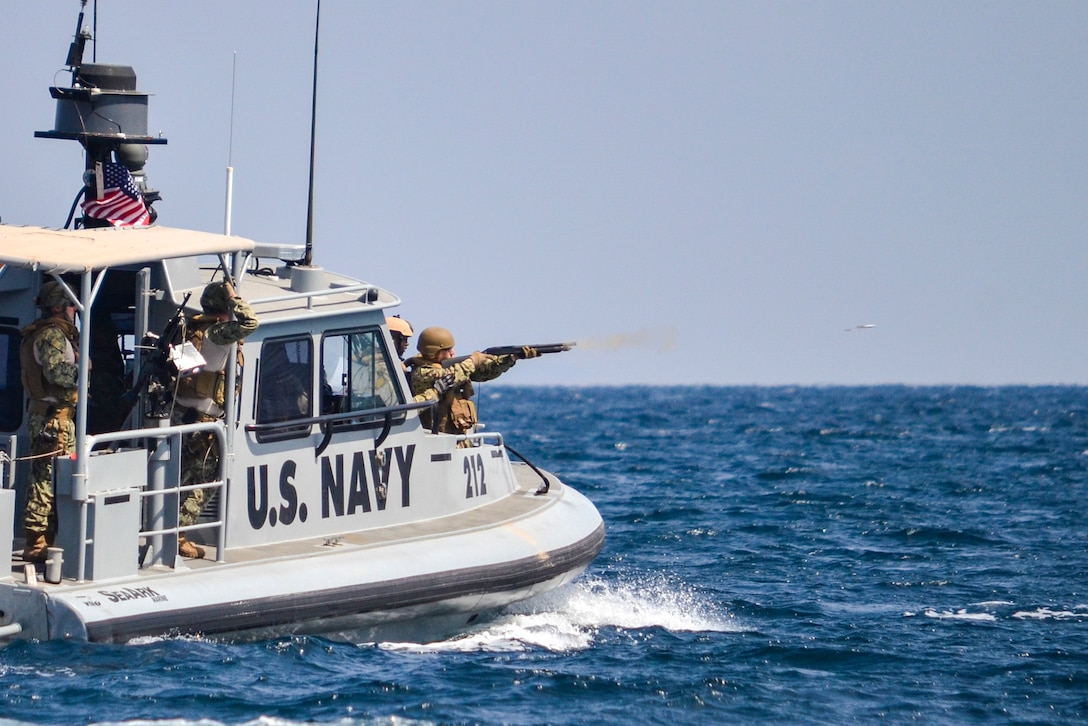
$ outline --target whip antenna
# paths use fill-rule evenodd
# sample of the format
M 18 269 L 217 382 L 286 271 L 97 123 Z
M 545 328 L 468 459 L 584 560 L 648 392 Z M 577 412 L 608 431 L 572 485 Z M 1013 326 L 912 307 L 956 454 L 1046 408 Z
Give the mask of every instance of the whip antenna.
M 311 119 L 309 178 L 305 250 L 304 257 L 302 261 L 303 265 L 310 266 L 312 262 L 313 232 L 314 191 L 315 147 L 318 67 L 318 56 L 320 13 L 320 0 L 317 0 L 316 8 L 313 77 Z

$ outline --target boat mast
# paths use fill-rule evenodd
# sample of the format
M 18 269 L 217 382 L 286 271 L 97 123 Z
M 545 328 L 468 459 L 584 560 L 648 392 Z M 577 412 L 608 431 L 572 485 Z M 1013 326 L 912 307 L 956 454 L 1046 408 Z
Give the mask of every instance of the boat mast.
M 50 87 L 50 94 L 56 102 L 55 128 L 51 130 L 34 132 L 35 137 L 78 141 L 84 149 L 85 160 L 83 182 L 65 226 L 71 225 L 80 200 L 102 200 L 107 186 L 108 166 L 111 162 L 123 166 L 140 194 L 140 201 L 152 223 L 157 215 L 152 205 L 161 199 L 159 192 L 148 187 L 145 167 L 148 157 L 147 145 L 166 144 L 166 138 L 151 136 L 148 131 L 148 94 L 136 90 L 136 72 L 129 66 L 85 62 L 84 55 L 87 42 L 94 40 L 91 31 L 83 26 L 86 0 L 82 0 L 75 36 L 68 50 L 65 63 L 71 73 L 70 88 Z M 122 212 L 110 211 L 113 207 L 105 205 L 93 214 L 84 213 L 77 226 L 132 225 L 136 210 L 129 206 Z

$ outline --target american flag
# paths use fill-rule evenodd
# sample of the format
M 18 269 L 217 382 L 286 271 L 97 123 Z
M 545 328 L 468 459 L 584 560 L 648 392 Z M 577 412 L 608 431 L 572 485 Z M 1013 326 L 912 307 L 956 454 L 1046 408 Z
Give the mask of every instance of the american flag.
M 112 225 L 118 227 L 148 225 L 150 221 L 150 215 L 141 195 L 127 168 L 120 164 L 111 162 L 104 165 L 103 188 L 98 199 L 88 199 L 83 202 L 82 208 L 85 215 L 92 218 L 106 220 Z

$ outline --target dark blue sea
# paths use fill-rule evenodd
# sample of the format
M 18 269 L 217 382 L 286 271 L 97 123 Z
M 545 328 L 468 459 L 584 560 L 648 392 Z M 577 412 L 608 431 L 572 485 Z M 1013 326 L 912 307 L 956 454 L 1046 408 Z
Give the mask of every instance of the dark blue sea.
M 518 388 L 485 383 L 480 392 L 481 417 L 517 450 L 590 496 L 607 524 L 606 548 L 578 582 L 441 642 L 344 645 L 312 637 L 233 645 L 193 639 L 162 639 L 121 646 L 23 642 L 0 650 L 0 721 L 41 724 L 136 723 L 177 724 L 565 724 L 631 722 L 650 724 L 913 722 L 929 724 L 1085 722 L 1088 707 L 1088 388 L 1072 387 L 714 387 Z

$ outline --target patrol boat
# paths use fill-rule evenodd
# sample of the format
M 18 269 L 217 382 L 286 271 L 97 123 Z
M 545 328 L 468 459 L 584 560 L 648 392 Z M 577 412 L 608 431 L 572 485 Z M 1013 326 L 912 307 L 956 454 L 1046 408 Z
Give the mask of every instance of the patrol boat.
M 13 563 L 0 582 L 0 639 L 70 639 L 109 642 L 176 634 L 244 641 L 307 633 L 354 642 L 425 638 L 453 632 L 504 606 L 556 588 L 578 576 L 602 549 L 605 527 L 589 499 L 519 456 L 497 431 L 454 436 L 424 429 L 419 412 L 431 403 L 413 401 L 384 318 L 400 301 L 394 294 L 373 284 L 312 265 L 305 245 L 265 245 L 238 237 L 147 224 L 157 197 L 142 168 L 147 146 L 166 143 L 147 132 L 147 102 L 130 67 L 82 62 L 82 47 L 90 35 L 78 28 L 67 59 L 72 86 L 49 89 L 56 102 L 55 127 L 37 137 L 80 141 L 86 153 L 81 219 L 70 229 L 0 225 L 0 460 L 0 555 Z M 80 332 L 75 452 L 54 462 L 55 509 L 60 524 L 44 565 L 22 562 L 22 486 L 29 472 L 26 408 L 19 376 L 19 330 L 38 316 L 33 302 L 40 285 L 59 280 L 76 304 Z M 171 386 L 194 362 L 164 332 L 179 315 L 193 312 L 207 282 L 230 278 L 261 322 L 226 368 L 224 419 L 171 425 Z M 198 486 L 215 492 L 199 521 L 179 527 L 180 474 L 182 436 L 196 431 L 214 434 L 223 452 L 215 480 Z M 147 216 L 109 208 L 111 163 L 124 165 Z M 208 549 L 204 560 L 178 557 L 179 534 Z M 288 390 L 295 407 L 276 404 Z

